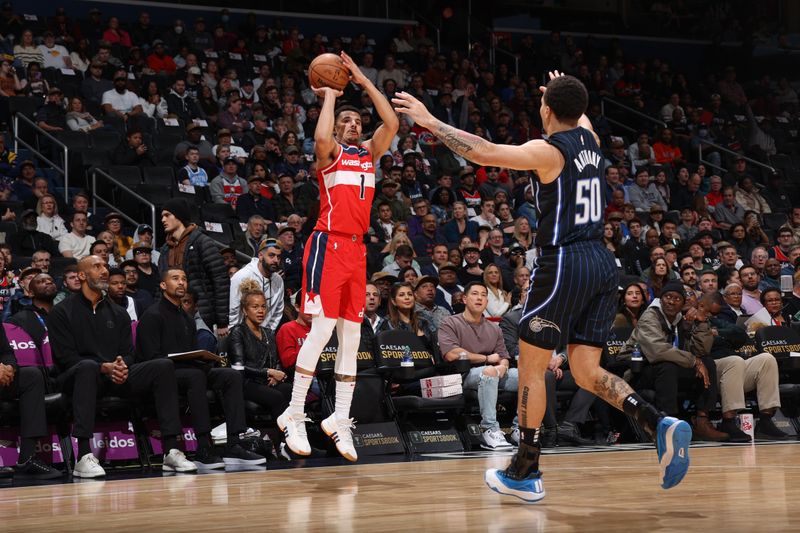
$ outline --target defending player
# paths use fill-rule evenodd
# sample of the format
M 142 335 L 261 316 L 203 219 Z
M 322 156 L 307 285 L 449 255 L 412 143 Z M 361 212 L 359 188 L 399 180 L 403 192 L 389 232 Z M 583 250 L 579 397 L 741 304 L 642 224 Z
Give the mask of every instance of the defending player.
M 355 107 L 344 106 L 334 111 L 336 98 L 343 92 L 326 87 L 313 89 L 323 102 L 315 134 L 315 151 L 320 192 L 320 212 L 318 221 L 305 246 L 302 311 L 313 316 L 311 329 L 298 355 L 292 397 L 289 407 L 277 420 L 278 427 L 285 433 L 287 446 L 297 455 L 309 455 L 311 451 L 304 422 L 310 421 L 304 413 L 305 400 L 321 353 L 336 326 L 339 345 L 335 365 L 336 396 L 334 413 L 320 423 L 323 431 L 332 438 L 339 452 L 350 461 L 357 461 L 357 455 L 352 439 L 353 422 L 349 415 L 355 382 L 357 356 L 366 295 L 366 251 L 363 238 L 369 227 L 369 218 L 375 187 L 374 169 L 380 157 L 387 151 L 398 128 L 398 119 L 390 104 L 347 54 L 341 52 L 341 58 L 350 71 L 354 82 L 362 87 L 370 97 L 382 121 L 370 140 L 361 141 L 362 128 L 360 114 Z
M 637 420 L 656 441 L 663 489 L 673 487 L 683 479 L 689 466 L 688 451 L 692 431 L 686 422 L 663 415 L 634 392 L 625 381 L 601 368 L 599 362 L 602 349 L 612 325 L 618 288 L 618 276 L 613 256 L 601 243 L 603 220 L 603 158 L 597 137 L 584 113 L 588 102 L 587 90 L 578 79 L 551 72 L 548 86 L 539 88 L 543 92 L 540 113 L 548 140 L 534 140 L 520 146 L 497 145 L 436 120 L 423 105 L 407 93 L 399 93 L 393 100 L 396 109 L 430 131 L 456 153 L 478 164 L 535 171 L 538 177 L 532 183 L 540 222 L 536 238 L 539 255 L 531 274 L 531 283 L 520 325 L 519 393 L 518 410 L 521 439 L 519 450 L 506 470 L 490 469 L 485 474 L 485 482 L 493 490 L 531 502 L 541 500 L 545 495 L 539 470 L 539 429 L 546 403 L 544 377 L 553 348 L 567 342 L 571 370 L 579 386 L 590 391 Z

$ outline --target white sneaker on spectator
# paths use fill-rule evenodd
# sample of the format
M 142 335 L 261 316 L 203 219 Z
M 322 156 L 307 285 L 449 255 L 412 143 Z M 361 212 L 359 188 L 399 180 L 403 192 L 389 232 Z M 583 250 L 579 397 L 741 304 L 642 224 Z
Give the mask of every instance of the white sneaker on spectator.
M 321 428 L 334 442 L 339 453 L 348 460 L 353 462 L 357 461 L 358 456 L 353 443 L 352 430 L 355 426 L 352 418 L 344 419 L 337 419 L 334 413 L 321 422 Z
M 289 413 L 288 410 L 277 418 L 277 424 L 279 428 L 285 435 L 285 442 L 292 452 L 298 455 L 307 456 L 311 454 L 311 447 L 308 441 L 305 423 L 311 421 L 305 413 L 295 414 L 297 413 Z
M 520 443 L 520 431 L 518 427 L 514 428 L 510 434 L 510 438 L 514 446 L 518 447 Z
M 169 453 L 164 455 L 162 470 L 168 472 L 196 472 L 198 469 L 194 462 L 188 460 L 182 451 L 172 448 Z
M 482 437 L 483 441 L 482 448 L 492 450 L 499 450 L 512 448 L 512 445 L 506 440 L 505 435 L 500 429 L 490 430 L 492 429 L 483 430 Z
M 106 475 L 105 471 L 99 463 L 98 459 L 91 453 L 87 453 L 77 462 L 73 470 L 72 474 L 74 477 L 85 478 L 91 478 L 102 477 Z

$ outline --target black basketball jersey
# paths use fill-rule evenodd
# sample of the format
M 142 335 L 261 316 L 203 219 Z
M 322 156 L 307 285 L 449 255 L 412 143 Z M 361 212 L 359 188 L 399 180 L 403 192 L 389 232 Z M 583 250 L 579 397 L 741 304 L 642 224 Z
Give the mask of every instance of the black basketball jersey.
M 556 133 L 548 137 L 547 142 L 559 149 L 565 160 L 564 166 L 558 178 L 549 184 L 541 183 L 536 175 L 532 180 L 534 203 L 538 212 L 538 227 L 535 244 L 540 247 L 559 246 L 581 241 L 599 240 L 603 231 L 603 216 L 605 201 L 604 184 L 602 178 L 604 171 L 604 158 L 594 137 L 590 131 L 581 127 Z

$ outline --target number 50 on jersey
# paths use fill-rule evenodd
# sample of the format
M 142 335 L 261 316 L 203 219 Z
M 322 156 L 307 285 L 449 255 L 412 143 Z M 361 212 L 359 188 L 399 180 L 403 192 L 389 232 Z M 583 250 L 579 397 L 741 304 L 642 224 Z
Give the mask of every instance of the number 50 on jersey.
M 582 225 L 588 223 L 595 223 L 601 220 L 603 211 L 602 204 L 604 197 L 599 177 L 594 177 L 587 179 L 579 179 L 576 183 L 576 204 L 575 225 Z

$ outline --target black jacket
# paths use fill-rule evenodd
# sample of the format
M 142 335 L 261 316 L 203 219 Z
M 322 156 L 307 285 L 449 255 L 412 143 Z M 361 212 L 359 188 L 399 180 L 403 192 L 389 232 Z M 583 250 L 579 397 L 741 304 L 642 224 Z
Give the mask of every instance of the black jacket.
M 149 167 L 156 166 L 150 149 L 142 154 L 138 154 L 137 151 L 128 144 L 127 140 L 124 139 L 111 154 L 111 160 L 114 165 L 129 166 Z
M 165 98 L 168 108 L 168 113 L 176 115 L 181 120 L 187 124 L 196 118 L 199 118 L 203 116 L 202 112 L 194 99 L 190 95 L 186 94 L 182 97 L 172 90 L 169 93 Z
M 136 358 L 137 362 L 163 358 L 172 353 L 178 353 L 196 350 L 197 346 L 196 326 L 194 320 L 179 307 L 163 297 L 141 315 L 137 327 L 137 335 Z
M 8 340 L 4 328 L 0 326 L 0 363 L 14 367 L 15 371 L 18 367 L 17 360 Z
M 130 316 L 124 309 L 107 298 L 102 298 L 93 311 L 91 302 L 80 292 L 67 298 L 52 309 L 47 322 L 54 361 L 59 370 L 63 371 L 86 359 L 94 360 L 100 363 L 112 362 L 120 355 L 129 367 L 134 363 Z
M 261 327 L 262 339 L 258 339 L 249 329 L 246 324 L 240 323 L 231 329 L 227 343 L 228 355 L 231 365 L 244 365 L 245 378 L 265 382 L 268 378 L 268 369 L 275 369 L 283 371 L 278 354 L 276 340 L 272 332 L 265 328 Z
M 198 292 L 198 310 L 204 322 L 211 328 L 215 324 L 219 327 L 226 327 L 228 323 L 230 280 L 218 247 L 212 239 L 202 233 L 196 227 L 188 236 L 181 267 L 185 271 L 190 287 Z M 158 267 L 160 272 L 164 272 L 169 269 L 169 262 L 170 242 L 161 247 Z
M 12 249 L 14 255 L 19 256 L 30 257 L 38 250 L 47 250 L 54 257 L 60 257 L 57 244 L 48 234 L 34 230 L 29 230 L 21 229 L 13 236 Z
M 736 351 L 748 342 L 749 338 L 745 329 L 737 325 L 728 318 L 724 318 L 719 316 L 710 319 L 710 324 L 718 330 L 718 334 L 714 338 L 710 355 L 715 359 L 736 355 Z M 731 313 L 734 312 L 728 307 Z
M 275 221 L 275 214 L 270 200 L 260 195 L 255 197 L 248 192 L 237 197 L 237 214 L 240 222 L 247 223 L 252 215 L 259 215 L 270 221 Z

